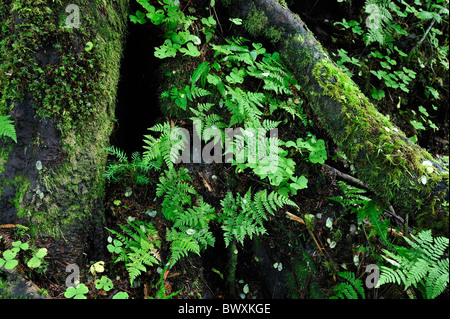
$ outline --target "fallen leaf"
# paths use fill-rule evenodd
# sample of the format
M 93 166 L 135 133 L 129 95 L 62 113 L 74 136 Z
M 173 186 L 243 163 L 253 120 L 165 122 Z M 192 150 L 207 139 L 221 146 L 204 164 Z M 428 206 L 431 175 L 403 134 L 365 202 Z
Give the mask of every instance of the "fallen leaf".
M 305 225 L 305 223 L 303 219 L 293 214 L 288 212 L 287 210 L 286 213 L 289 217 L 290 219 L 298 222 L 304 225 Z
M 198 172 L 199 175 L 202 179 L 204 186 L 209 190 L 207 191 L 212 192 L 212 188 L 206 180 L 201 172 Z

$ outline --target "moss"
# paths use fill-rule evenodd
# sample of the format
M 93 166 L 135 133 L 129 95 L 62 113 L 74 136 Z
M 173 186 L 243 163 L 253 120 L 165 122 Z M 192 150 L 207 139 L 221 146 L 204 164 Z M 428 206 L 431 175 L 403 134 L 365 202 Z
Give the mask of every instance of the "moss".
M 0 175 L 2 174 L 5 169 L 5 167 L 9 157 L 9 155 L 12 149 L 12 145 L 7 146 L 5 145 L 0 145 Z M 0 198 L 1 196 L 1 190 L 0 192 Z
M 404 195 L 404 188 L 410 189 L 410 195 L 401 200 L 409 204 L 403 207 L 407 213 L 417 210 L 424 199 L 431 194 L 434 187 L 443 180 L 443 176 L 437 172 L 427 173 L 422 164 L 424 160 L 432 160 L 431 156 L 424 150 L 415 145 L 410 143 L 404 134 L 393 126 L 385 116 L 379 113 L 376 109 L 362 93 L 353 81 L 342 70 L 327 59 L 322 59 L 316 63 L 312 73 L 319 86 L 323 89 L 325 94 L 331 97 L 340 107 L 339 111 L 333 115 L 335 119 L 330 118 L 328 114 L 320 113 L 325 119 L 324 123 L 336 123 L 342 121 L 346 130 L 337 131 L 335 127 L 329 129 L 338 145 L 345 149 L 346 156 L 359 168 L 358 173 L 361 179 L 373 187 L 381 197 L 388 201 L 395 199 L 398 203 L 398 197 Z M 427 176 L 428 183 L 424 185 L 417 180 L 411 184 L 411 175 L 416 177 Z M 420 203 L 415 203 L 411 198 L 418 198 Z M 372 165 L 363 165 L 368 162 Z M 418 206 L 415 210 L 413 206 Z
M 122 46 L 127 25 L 128 1 L 100 1 L 93 3 L 86 0 L 79 1 L 81 28 L 65 28 L 65 20 L 68 15 L 65 11 L 66 3 L 57 2 L 16 0 L 0 8 L 0 26 L 3 30 L 0 40 L 2 60 L 0 70 L 7 70 L 11 77 L 0 71 L 0 90 L 3 102 L 9 105 L 14 101 L 31 100 L 38 117 L 44 123 L 53 122 L 60 131 L 61 145 L 58 151 L 41 171 L 26 182 L 17 180 L 13 202 L 19 217 L 28 219 L 33 235 L 57 238 L 69 237 L 75 228 L 85 232 L 92 221 L 101 222 L 104 185 L 103 175 L 107 156 L 104 148 L 108 145 L 110 134 L 113 128 L 116 91 L 122 54 Z M 24 153 L 32 158 L 39 157 L 40 148 L 31 143 L 20 147 L 34 151 Z M 2 155 L 0 159 L 0 170 L 4 168 L 7 157 Z M 92 50 L 84 50 L 87 42 L 93 42 Z M 33 142 L 38 141 L 40 132 L 34 132 Z M 50 137 L 41 135 L 42 140 Z
M 269 20 L 265 14 L 263 10 L 253 9 L 250 13 L 246 18 L 244 22 L 244 26 L 245 28 L 251 35 L 256 37 L 262 35 L 267 27 L 269 23 Z
M 282 6 L 286 8 L 288 8 L 288 6 L 285 0 L 274 0 Z
M 251 11 L 244 21 L 244 25 L 246 29 L 251 35 L 255 37 L 264 36 L 268 39 L 273 43 L 277 43 L 283 39 L 284 29 L 282 28 L 278 28 L 269 24 L 269 20 L 263 10 L 259 10 L 255 8 L 255 9 Z
M 12 183 L 15 185 L 16 191 L 16 195 L 13 201 L 14 206 L 17 210 L 17 214 L 19 218 L 24 217 L 25 214 L 23 209 L 22 208 L 23 200 L 27 191 L 30 186 L 30 182 L 25 176 L 17 175 Z
M 98 115 L 107 104 L 102 101 L 112 99 L 111 92 L 115 92 L 108 84 L 110 79 L 104 70 L 113 70 L 111 62 L 115 63 L 118 42 L 125 29 L 125 23 L 116 7 L 121 6 L 121 10 L 125 10 L 125 1 L 116 4 L 105 2 L 105 6 L 100 2 L 94 5 L 87 1 L 79 1 L 81 28 L 68 28 L 61 21 L 63 17 L 67 18 L 64 5 L 53 4 L 51 8 L 47 6 L 47 1 L 21 1 L 12 1 L 18 19 L 27 23 L 14 24 L 14 31 L 7 32 L 3 39 L 2 54 L 5 58 L 1 69 L 9 69 L 9 74 L 13 74 L 12 78 L 0 77 L 0 85 L 11 101 L 23 100 L 25 92 L 31 92 L 33 99 L 33 103 L 40 117 L 56 119 L 62 131 L 83 127 L 86 121 L 95 121 Z M 12 24 L 13 14 L 4 13 L 7 18 L 4 26 Z M 94 43 L 93 49 L 88 52 L 84 48 L 88 42 Z M 7 86 L 9 82 L 16 83 L 16 86 Z M 102 82 L 106 86 L 97 85 Z

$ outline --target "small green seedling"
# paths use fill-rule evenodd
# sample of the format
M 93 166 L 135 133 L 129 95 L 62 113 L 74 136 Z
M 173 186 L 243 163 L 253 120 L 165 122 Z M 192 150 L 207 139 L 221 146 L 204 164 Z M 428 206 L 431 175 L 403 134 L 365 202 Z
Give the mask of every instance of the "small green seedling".
M 33 257 L 27 262 L 27 266 L 30 268 L 36 268 L 40 267 L 44 258 L 47 254 L 48 253 L 46 248 L 40 248 L 35 252 Z
M 122 252 L 123 248 L 123 243 L 120 241 L 116 239 L 113 240 L 111 237 L 108 237 L 108 241 L 111 243 L 107 245 L 107 247 L 108 251 L 112 253 L 119 254 Z
M 106 292 L 112 289 L 113 288 L 113 284 L 112 280 L 105 276 L 102 276 L 101 279 L 97 279 L 95 282 L 95 285 L 96 289 L 102 289 L 106 291 Z
M 21 250 L 28 250 L 29 248 L 29 244 L 27 242 L 23 243 L 20 241 L 16 241 L 12 243 L 13 248 L 11 250 L 17 253 Z
M 15 258 L 17 254 L 18 253 L 10 249 L 3 252 L 3 258 L 0 257 L 0 267 L 6 267 L 4 268 L 8 270 L 12 269 L 18 265 L 18 262 Z

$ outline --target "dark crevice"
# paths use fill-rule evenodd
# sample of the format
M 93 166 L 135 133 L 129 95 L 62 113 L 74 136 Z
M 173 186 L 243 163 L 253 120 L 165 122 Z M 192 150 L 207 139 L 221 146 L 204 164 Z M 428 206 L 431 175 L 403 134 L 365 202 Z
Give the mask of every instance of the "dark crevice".
M 118 147 L 123 150 L 129 155 L 136 151 L 142 151 L 143 141 L 143 136 L 147 133 L 147 129 L 155 124 L 156 121 L 161 115 L 160 109 L 158 103 L 159 76 L 158 72 L 161 60 L 154 56 L 154 47 L 162 43 L 162 37 L 158 28 L 149 23 L 143 25 L 137 24 L 129 23 L 128 34 L 121 66 L 121 73 L 118 87 L 116 111 L 116 116 L 117 120 L 115 129 L 111 137 L 111 144 Z

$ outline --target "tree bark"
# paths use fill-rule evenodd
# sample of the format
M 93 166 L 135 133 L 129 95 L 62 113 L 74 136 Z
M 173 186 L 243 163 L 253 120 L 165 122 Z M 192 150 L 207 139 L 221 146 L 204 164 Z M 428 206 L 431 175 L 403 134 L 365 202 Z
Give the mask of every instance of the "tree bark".
M 294 74 L 302 87 L 311 107 L 328 134 L 343 151 L 356 168 L 359 179 L 368 185 L 379 197 L 392 204 L 398 212 L 416 217 L 419 213 L 425 217 L 422 221 L 436 219 L 443 227 L 444 232 L 448 233 L 448 219 L 441 205 L 448 195 L 448 170 L 443 169 L 426 150 L 410 142 L 403 132 L 397 128 L 382 114 L 376 108 L 342 69 L 335 65 L 321 45 L 300 18 L 274 0 L 252 0 L 246 1 L 230 0 L 221 2 L 228 8 L 230 17 L 242 17 L 246 29 L 252 36 L 270 40 L 288 67 Z
M 0 224 L 19 224 L 27 226 L 37 247 L 48 247 L 51 275 L 64 274 L 66 265 L 74 263 L 81 267 L 86 264 L 86 254 L 93 252 L 90 260 L 95 259 L 104 248 L 103 234 L 104 230 L 103 200 L 106 153 L 104 149 L 108 144 L 114 121 L 115 100 L 122 49 L 128 18 L 128 0 L 78 1 L 76 5 L 58 1 L 0 1 L 0 26 L 3 30 L 0 39 L 0 114 L 10 114 L 15 123 L 17 143 L 5 137 L 0 138 Z

